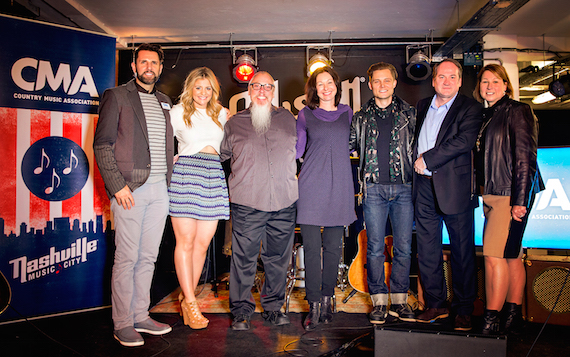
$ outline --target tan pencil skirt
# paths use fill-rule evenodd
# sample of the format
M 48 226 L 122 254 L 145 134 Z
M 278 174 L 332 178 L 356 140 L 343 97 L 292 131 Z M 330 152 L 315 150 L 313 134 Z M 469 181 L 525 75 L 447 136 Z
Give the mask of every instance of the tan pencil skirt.
M 484 256 L 504 258 L 522 258 L 523 251 L 522 248 L 522 239 L 528 218 L 528 214 L 523 217 L 523 222 L 518 222 L 512 219 L 511 213 L 510 196 L 483 195 L 483 207 L 485 218 L 485 223 L 483 237 L 483 252 Z

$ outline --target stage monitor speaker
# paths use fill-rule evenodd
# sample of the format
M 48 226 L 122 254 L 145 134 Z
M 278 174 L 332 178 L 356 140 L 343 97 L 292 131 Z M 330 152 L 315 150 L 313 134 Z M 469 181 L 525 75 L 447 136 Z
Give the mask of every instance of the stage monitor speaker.
M 413 330 L 415 331 L 383 327 L 385 328 L 376 327 L 374 338 L 375 342 L 374 357 L 397 356 L 410 356 L 433 357 L 450 356 L 473 357 L 485 357 L 492 356 L 497 357 L 506 356 L 507 348 L 507 341 L 505 336 L 493 337 L 487 336 L 435 331 Z
M 544 323 L 548 317 L 548 324 L 563 325 L 570 326 L 570 257 L 565 256 L 539 255 L 528 255 L 525 260 L 526 271 L 527 275 L 524 306 L 524 314 L 527 320 L 533 322 Z

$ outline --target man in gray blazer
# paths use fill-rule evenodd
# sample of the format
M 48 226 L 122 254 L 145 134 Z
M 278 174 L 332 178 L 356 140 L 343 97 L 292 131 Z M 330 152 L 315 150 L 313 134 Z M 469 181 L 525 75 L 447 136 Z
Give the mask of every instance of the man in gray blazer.
M 114 336 L 122 345 L 131 347 L 144 345 L 144 341 L 139 332 L 160 335 L 170 332 L 171 327 L 151 319 L 148 312 L 150 301 L 150 288 L 158 252 L 162 237 L 169 206 L 168 187 L 172 171 L 174 147 L 173 132 L 170 122 L 171 100 L 165 95 L 155 90 L 155 85 L 163 69 L 164 54 L 159 45 L 143 44 L 136 49 L 132 66 L 135 78 L 124 85 L 106 90 L 102 97 L 99 110 L 99 118 L 94 139 L 94 149 L 95 157 L 109 197 L 114 218 L 116 247 L 111 281 L 112 299 L 112 315 L 114 326 Z

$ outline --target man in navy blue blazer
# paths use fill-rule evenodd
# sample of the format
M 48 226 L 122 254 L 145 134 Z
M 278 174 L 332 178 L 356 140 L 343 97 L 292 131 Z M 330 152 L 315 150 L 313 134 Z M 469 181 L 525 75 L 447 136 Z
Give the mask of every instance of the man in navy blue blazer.
M 462 66 L 451 58 L 434 65 L 432 84 L 436 92 L 434 96 L 419 101 L 417 105 L 417 126 L 414 153 L 414 177 L 413 194 L 415 213 L 419 269 L 427 309 L 416 318 L 418 322 L 430 323 L 449 316 L 446 284 L 443 271 L 442 240 L 443 221 L 447 227 L 450 239 L 453 292 L 452 311 L 455 316 L 454 329 L 466 331 L 471 329 L 471 316 L 476 295 L 476 274 L 474 236 L 474 209 L 478 204 L 475 188 L 473 160 L 472 150 L 482 123 L 482 108 L 478 102 L 459 93 L 462 82 Z

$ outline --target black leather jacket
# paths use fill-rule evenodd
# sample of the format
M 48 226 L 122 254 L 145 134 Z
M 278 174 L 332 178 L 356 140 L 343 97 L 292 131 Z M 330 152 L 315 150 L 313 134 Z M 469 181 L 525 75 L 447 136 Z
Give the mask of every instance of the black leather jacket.
M 373 120 L 374 118 L 370 108 L 373 104 L 375 100 L 373 96 L 352 118 L 351 129 L 349 141 L 349 145 L 350 151 L 358 150 L 360 158 L 359 172 L 359 181 L 377 183 L 379 173 L 377 153 L 376 149 L 377 145 L 376 141 L 379 135 L 377 126 Z M 399 141 L 391 144 L 399 146 L 401 155 L 399 161 L 391 160 L 388 164 L 401 174 L 403 183 L 407 184 L 411 184 L 413 176 L 413 146 L 416 121 L 416 109 L 412 106 L 394 94 L 393 103 L 397 109 L 394 114 L 395 120 L 392 130 L 398 132 Z
M 506 95 L 493 106 L 483 111 L 483 125 L 478 138 L 478 148 L 476 147 L 477 178 L 478 186 L 483 188 L 482 194 L 487 194 L 503 196 L 511 196 L 511 206 L 524 206 L 529 208 L 532 195 L 544 189 L 544 185 L 537 164 L 538 121 L 529 105 L 510 99 Z

